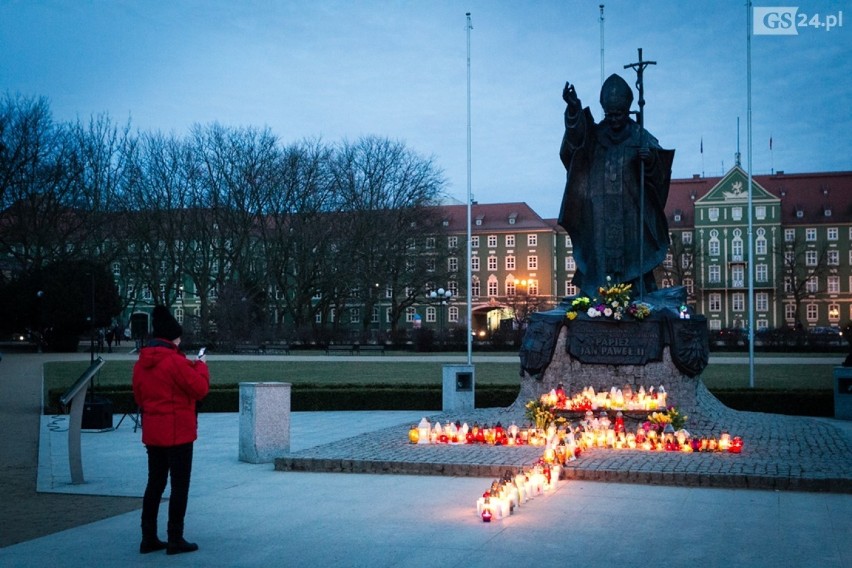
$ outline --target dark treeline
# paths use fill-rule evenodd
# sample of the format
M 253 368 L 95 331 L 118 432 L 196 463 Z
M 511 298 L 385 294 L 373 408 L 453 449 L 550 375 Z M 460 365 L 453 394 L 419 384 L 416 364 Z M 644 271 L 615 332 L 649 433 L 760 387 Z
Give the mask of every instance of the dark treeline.
M 260 332 L 288 339 L 319 339 L 333 335 L 343 322 L 358 321 L 366 336 L 375 309 L 390 310 L 392 334 L 406 311 L 431 288 L 448 285 L 444 259 L 447 239 L 433 238 L 443 231 L 438 206 L 446 182 L 431 158 L 423 158 L 398 141 L 372 136 L 332 144 L 310 139 L 285 144 L 267 128 L 194 125 L 186 135 L 141 132 L 103 115 L 73 122 L 54 121 L 48 100 L 7 94 L 0 104 L 0 286 L 19 284 L 55 264 L 71 261 L 96 262 L 114 274 L 122 313 L 133 311 L 143 295 L 170 307 L 189 293 L 200 308 L 194 331 L 204 337 L 242 337 Z M 7 326 L 24 324 L 34 328 L 32 306 Z

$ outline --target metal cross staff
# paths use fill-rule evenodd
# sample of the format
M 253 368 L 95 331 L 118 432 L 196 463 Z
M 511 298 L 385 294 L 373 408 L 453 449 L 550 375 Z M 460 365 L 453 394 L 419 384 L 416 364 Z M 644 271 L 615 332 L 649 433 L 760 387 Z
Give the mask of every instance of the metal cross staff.
M 643 76 L 645 68 L 649 65 L 656 65 L 656 61 L 643 61 L 642 56 L 642 48 L 638 48 L 638 62 L 624 65 L 624 69 L 633 68 L 637 74 L 637 79 L 635 84 L 638 91 L 638 102 L 639 110 L 630 113 L 637 115 L 640 129 L 640 139 L 643 146 L 644 144 L 644 107 L 645 103 L 644 96 L 644 87 Z M 640 248 L 640 255 L 639 296 L 640 300 L 644 300 L 644 255 L 644 249 L 643 226 L 645 214 L 645 164 L 641 161 L 640 168 L 640 200 L 639 231 L 638 235 Z

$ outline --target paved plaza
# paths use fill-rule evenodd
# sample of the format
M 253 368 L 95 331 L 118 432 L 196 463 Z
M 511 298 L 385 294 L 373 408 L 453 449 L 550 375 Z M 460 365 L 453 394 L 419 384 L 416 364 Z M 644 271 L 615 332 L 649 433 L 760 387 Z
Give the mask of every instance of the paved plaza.
M 494 466 L 494 471 L 535 458 L 528 448 L 486 448 L 479 446 L 412 446 L 406 443 L 407 428 L 425 415 L 442 421 L 453 417 L 435 412 L 295 412 L 291 424 L 291 453 L 278 462 L 305 471 L 277 471 L 272 464 L 249 464 L 238 461 L 239 417 L 237 413 L 201 414 L 187 521 L 187 538 L 200 544 L 199 552 L 167 559 L 170 564 L 188 566 L 520 566 L 545 561 L 569 565 L 616 562 L 622 566 L 674 565 L 852 567 L 852 424 L 843 421 L 730 412 L 747 441 L 742 455 L 712 454 L 679 455 L 603 450 L 587 452 L 567 469 L 570 477 L 553 492 L 523 504 L 512 517 L 485 525 L 475 514 L 475 501 L 490 484 L 492 478 L 453 474 L 452 465 Z M 167 562 L 160 554 L 138 555 L 139 512 L 146 473 L 144 449 L 129 417 L 116 430 L 84 433 L 82 443 L 85 484 L 71 485 L 67 449 L 68 416 L 40 416 L 41 368 L 48 355 L 7 355 L 0 364 L 3 505 L 0 509 L 0 564 L 5 567 L 42 565 L 83 566 L 139 566 Z M 491 409 L 472 412 L 475 419 L 513 418 L 510 411 Z

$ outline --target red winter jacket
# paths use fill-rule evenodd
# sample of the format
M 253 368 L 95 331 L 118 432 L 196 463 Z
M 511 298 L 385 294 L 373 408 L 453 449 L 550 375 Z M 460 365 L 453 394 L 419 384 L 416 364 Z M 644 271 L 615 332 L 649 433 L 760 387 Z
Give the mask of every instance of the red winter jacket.
M 142 349 L 138 360 L 134 367 L 132 382 L 135 399 L 142 412 L 142 442 L 147 445 L 160 446 L 173 446 L 194 442 L 197 438 L 197 425 L 196 402 L 204 398 L 209 390 L 209 369 L 203 361 L 190 361 L 172 342 L 164 340 L 154 340 L 152 344 Z

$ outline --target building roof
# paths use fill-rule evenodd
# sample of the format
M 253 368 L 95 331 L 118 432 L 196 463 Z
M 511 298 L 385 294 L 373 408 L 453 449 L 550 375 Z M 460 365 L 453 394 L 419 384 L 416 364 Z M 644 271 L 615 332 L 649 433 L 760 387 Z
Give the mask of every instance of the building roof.
M 551 225 L 546 222 L 524 202 L 515 202 L 513 203 L 499 203 L 487 204 L 473 203 L 471 209 L 472 230 L 477 232 L 488 231 L 502 232 L 523 231 L 551 231 Z M 467 214 L 466 205 L 444 205 L 440 207 L 444 220 L 448 223 L 447 227 L 449 232 L 466 232 L 467 220 Z
M 849 223 L 852 219 L 852 171 L 788 174 L 781 171 L 770 175 L 753 175 L 753 181 L 767 191 L 781 200 L 782 220 L 782 225 L 825 224 L 830 222 Z M 672 229 L 694 227 L 694 202 L 709 193 L 724 177 L 703 177 L 696 175 L 689 179 L 672 179 L 666 209 L 670 226 Z M 678 214 L 681 220 L 676 221 Z

